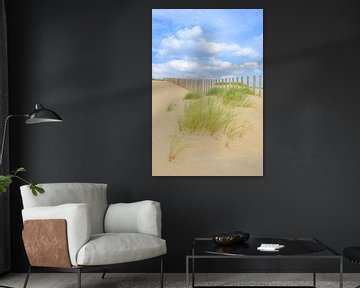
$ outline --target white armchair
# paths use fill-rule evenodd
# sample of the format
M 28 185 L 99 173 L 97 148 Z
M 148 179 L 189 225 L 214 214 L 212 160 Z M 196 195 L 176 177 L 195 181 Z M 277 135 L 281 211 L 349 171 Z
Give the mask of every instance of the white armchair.
M 106 184 L 81 183 L 54 183 L 52 184 L 40 184 L 45 190 L 44 194 L 34 197 L 28 185 L 22 186 L 21 191 L 24 208 L 22 212 L 24 224 L 23 236 L 24 244 L 30 264 L 29 270 L 24 284 L 25 288 L 32 270 L 43 267 L 64 271 L 77 272 L 78 276 L 78 287 L 81 288 L 81 271 L 107 270 L 118 264 L 149 259 L 159 257 L 161 261 L 161 287 L 163 287 L 163 281 L 162 256 L 167 253 L 166 241 L 161 238 L 161 211 L 159 202 L 147 201 L 107 205 Z

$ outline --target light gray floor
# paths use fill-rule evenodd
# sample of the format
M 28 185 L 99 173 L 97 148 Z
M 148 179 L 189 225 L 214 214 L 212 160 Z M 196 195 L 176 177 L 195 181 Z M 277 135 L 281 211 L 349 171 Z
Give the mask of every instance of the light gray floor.
M 210 274 L 198 274 L 197 280 L 199 284 L 211 285 L 212 283 L 219 284 L 239 284 L 259 285 L 274 284 L 295 285 L 302 284 L 311 285 L 312 278 L 312 274 L 304 273 L 243 273 L 236 274 L 232 273 L 212 273 Z M 101 278 L 101 273 L 83 273 L 82 278 L 83 288 L 92 287 L 104 287 L 108 288 L 131 287 L 157 287 L 159 279 L 159 274 L 151 274 L 153 273 L 141 274 L 109 273 L 103 281 Z M 28 288 L 73 288 L 77 287 L 75 273 L 33 273 L 30 278 Z M 19 288 L 23 287 L 25 274 L 19 274 L 10 273 L 0 276 L 0 285 L 4 285 Z M 338 274 L 332 273 L 320 273 L 316 275 L 319 287 L 338 287 Z M 185 274 L 165 274 L 165 287 L 185 287 Z M 344 274 L 344 287 L 354 287 L 360 283 L 360 273 Z
M 312 282 L 312 274 L 302 273 L 297 274 L 293 273 L 274 273 L 270 274 L 260 273 L 241 273 L 237 274 L 223 273 L 221 274 L 214 273 L 210 274 L 198 274 L 197 281 L 205 285 L 218 284 L 259 285 L 274 284 L 294 285 L 306 283 L 309 286 Z M 106 287 L 106 288 L 135 287 L 158 287 L 159 274 L 136 274 L 114 273 L 109 273 L 104 281 L 101 278 L 101 273 L 83 273 L 82 280 L 83 288 Z M 76 288 L 76 273 L 33 273 L 30 278 L 28 288 Z M 15 288 L 21 288 L 25 278 L 25 274 L 14 274 L 11 273 L 0 276 L 0 285 L 4 285 L 11 286 Z M 338 274 L 332 273 L 320 273 L 316 275 L 320 287 L 338 287 Z M 185 274 L 165 274 L 165 288 L 180 287 L 185 287 Z M 360 283 L 360 274 L 356 273 L 344 274 L 344 287 L 354 287 Z

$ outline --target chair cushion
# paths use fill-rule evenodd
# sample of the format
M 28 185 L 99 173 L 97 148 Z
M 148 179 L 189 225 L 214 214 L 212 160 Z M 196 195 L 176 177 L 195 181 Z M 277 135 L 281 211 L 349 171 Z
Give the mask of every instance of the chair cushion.
M 360 247 L 348 247 L 344 249 L 343 253 L 344 257 L 345 257 L 354 262 L 356 262 L 360 263 Z
M 71 203 L 86 203 L 89 207 L 93 234 L 104 232 L 104 228 L 103 223 L 108 204 L 107 203 L 107 184 L 87 183 L 50 183 L 46 184 L 39 184 L 39 186 L 45 189 L 45 193 L 36 197 L 32 195 L 29 185 L 20 186 L 24 209 L 35 207 L 48 206 L 54 206 Z
M 103 265 L 123 263 L 148 259 L 166 254 L 167 249 L 166 246 L 166 241 L 158 237 L 146 234 L 134 233 L 105 233 L 101 234 L 95 234 L 91 236 L 89 241 L 79 250 L 77 258 L 77 265 Z
M 148 234 L 161 237 L 161 210 L 160 203 L 154 201 L 146 200 L 141 202 L 110 204 L 105 216 L 104 227 L 105 233 L 139 233 Z
M 24 209 L 22 210 L 23 220 L 43 220 L 62 219 L 66 220 L 67 226 L 67 242 L 69 251 L 69 255 L 71 260 L 71 264 L 75 266 L 77 265 L 77 254 L 80 248 L 88 242 L 92 234 L 91 225 L 91 221 L 89 207 L 87 204 L 79 203 L 71 203 L 55 206 L 45 207 L 35 207 Z M 44 240 L 42 235 L 37 235 L 37 238 L 33 241 L 36 242 L 35 246 L 39 247 L 43 245 L 51 246 L 57 243 L 43 243 Z

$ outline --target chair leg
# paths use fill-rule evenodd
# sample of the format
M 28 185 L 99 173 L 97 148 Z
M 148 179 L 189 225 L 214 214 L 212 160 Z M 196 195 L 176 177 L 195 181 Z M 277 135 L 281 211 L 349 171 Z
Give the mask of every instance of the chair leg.
M 77 274 L 78 288 L 81 288 L 81 269 L 77 269 Z
M 161 257 L 160 268 L 160 287 L 163 288 L 164 286 L 164 280 L 163 265 L 163 257 Z
M 105 276 L 107 272 L 107 270 L 104 270 L 103 274 L 102 275 L 101 279 L 105 279 Z
M 0 288 L 14 288 L 14 287 L 2 285 L 0 283 Z
M 29 278 L 31 273 L 31 265 L 30 265 L 27 273 L 23 287 L 24 288 L 26 288 L 28 283 Z

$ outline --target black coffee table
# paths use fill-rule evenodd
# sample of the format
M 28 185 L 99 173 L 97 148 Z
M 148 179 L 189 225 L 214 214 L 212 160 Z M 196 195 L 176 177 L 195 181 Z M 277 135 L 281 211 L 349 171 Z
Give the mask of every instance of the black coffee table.
M 251 238 L 244 243 L 226 246 L 220 246 L 216 244 L 209 238 L 194 238 L 190 254 L 186 256 L 186 287 L 189 287 L 189 269 L 191 265 L 192 283 L 191 287 L 207 287 L 195 285 L 195 260 L 206 259 L 232 259 L 236 258 L 243 259 L 307 259 L 312 259 L 313 273 L 313 285 L 309 286 L 292 286 L 295 287 L 316 287 L 316 259 L 334 259 L 339 261 L 339 287 L 343 288 L 343 260 L 342 255 L 338 254 L 337 252 L 315 238 L 288 238 L 284 239 L 272 238 Z M 277 252 L 263 252 L 256 249 L 263 243 L 267 243 L 280 244 L 286 246 Z M 249 287 L 247 286 L 230 286 L 232 287 Z M 221 286 L 224 287 L 230 287 L 228 286 Z

